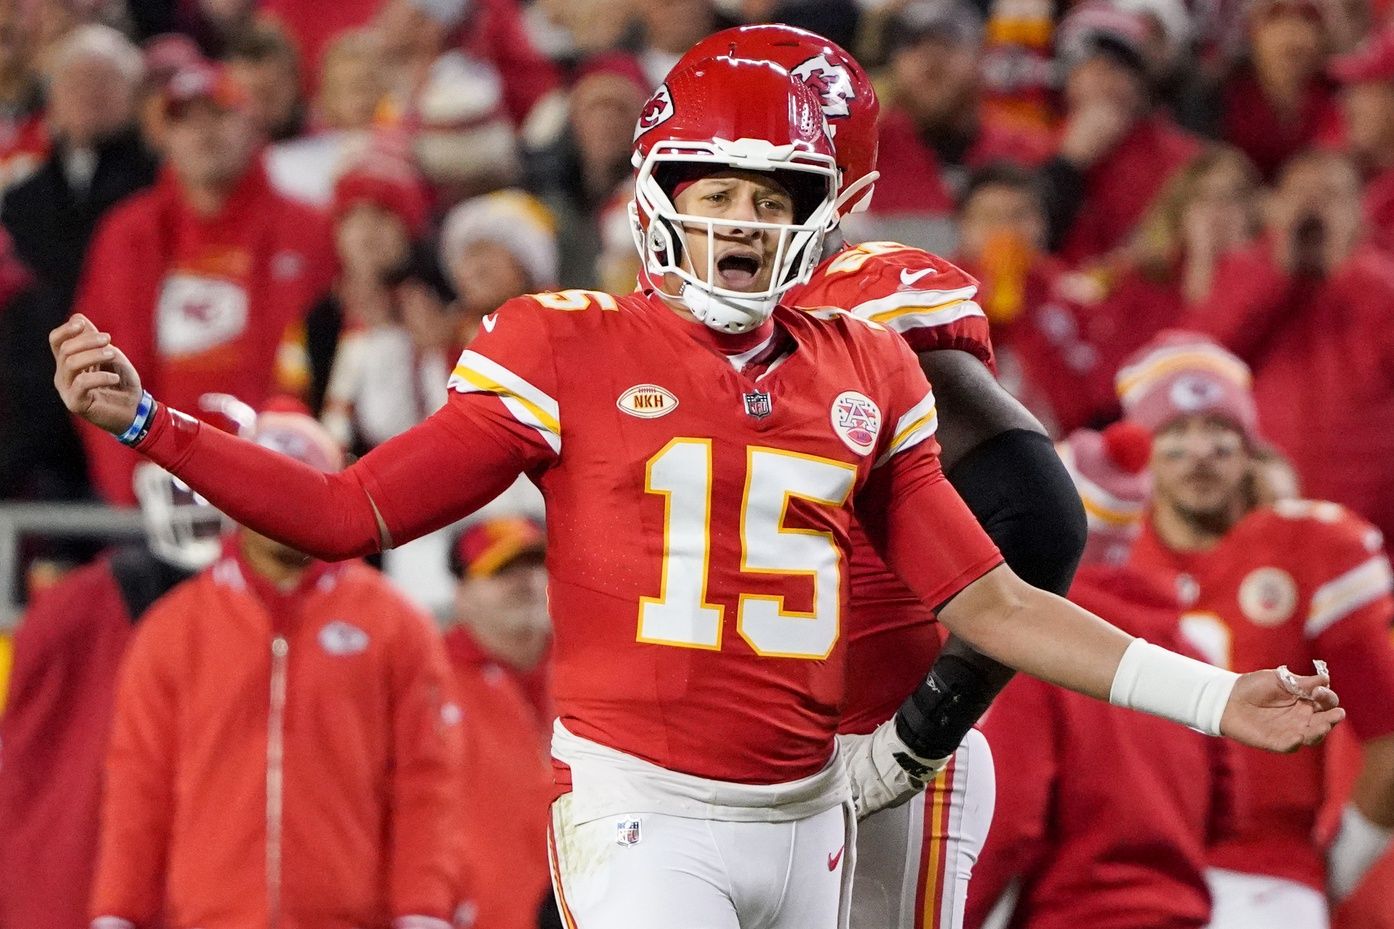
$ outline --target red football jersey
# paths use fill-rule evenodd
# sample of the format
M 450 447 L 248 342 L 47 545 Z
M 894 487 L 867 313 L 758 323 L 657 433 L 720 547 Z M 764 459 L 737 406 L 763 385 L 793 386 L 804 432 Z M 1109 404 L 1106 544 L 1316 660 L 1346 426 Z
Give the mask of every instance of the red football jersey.
M 994 362 L 986 317 L 976 301 L 978 282 L 956 266 L 923 250 L 891 242 L 870 242 L 844 248 L 823 261 L 814 271 L 808 284 L 790 293 L 789 302 L 801 308 L 839 307 L 898 332 L 915 352 L 954 349 L 971 353 L 991 369 Z M 840 731 L 866 733 L 891 716 L 908 694 L 918 686 L 941 646 L 941 635 L 929 606 L 913 594 L 884 563 L 854 524 L 851 567 L 852 607 L 848 664 L 848 698 Z
M 807 284 L 790 292 L 785 302 L 800 308 L 837 307 L 900 333 L 915 352 L 949 349 L 965 350 L 993 369 L 994 363 L 987 318 L 977 302 L 978 281 L 946 260 L 923 250 L 893 242 L 870 242 L 845 246 L 818 264 Z
M 1328 661 L 1353 733 L 1363 741 L 1394 733 L 1394 652 L 1387 631 L 1394 614 L 1390 567 L 1379 531 L 1335 503 L 1291 501 L 1253 511 L 1237 523 L 1216 547 L 1206 552 L 1178 553 L 1166 547 L 1148 524 L 1136 542 L 1130 561 L 1135 567 L 1175 583 L 1187 609 L 1182 621 L 1187 636 L 1210 662 L 1242 672 L 1288 664 L 1295 673 L 1310 673 L 1314 657 Z M 1237 802 L 1241 824 L 1232 838 L 1214 847 L 1211 864 L 1244 873 L 1268 874 L 1325 888 L 1325 868 L 1313 835 L 1326 794 L 1324 749 L 1281 755 L 1240 747 L 1237 753 Z
M 854 508 L 869 520 L 908 499 L 927 511 L 895 524 L 890 551 L 905 550 L 915 589 L 932 602 L 947 599 L 998 563 L 1001 558 L 938 470 L 933 397 L 911 351 L 889 331 L 836 310 L 808 313 L 778 308 L 774 335 L 790 349 L 752 380 L 718 349 L 709 330 L 682 318 L 653 297 L 573 291 L 515 299 L 489 317 L 454 372 L 448 415 L 466 418 L 514 450 L 547 497 L 550 599 L 555 626 L 555 699 L 562 722 L 575 734 L 684 773 L 734 782 L 773 784 L 811 775 L 826 765 L 843 703 L 847 562 Z M 908 537 L 922 525 L 934 533 L 934 548 Z

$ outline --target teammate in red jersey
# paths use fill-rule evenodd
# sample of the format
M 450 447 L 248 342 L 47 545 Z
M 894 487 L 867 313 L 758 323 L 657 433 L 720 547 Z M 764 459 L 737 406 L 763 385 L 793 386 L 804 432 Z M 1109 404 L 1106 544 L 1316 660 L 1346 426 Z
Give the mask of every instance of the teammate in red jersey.
M 1238 750 L 1240 830 L 1211 851 L 1209 880 L 1214 898 L 1213 929 L 1327 925 L 1327 898 L 1345 898 L 1387 845 L 1394 819 L 1394 656 L 1388 633 L 1394 614 L 1390 569 L 1378 530 L 1337 504 L 1293 501 L 1253 508 L 1249 492 L 1250 453 L 1257 418 L 1244 363 L 1202 336 L 1173 331 L 1145 348 L 1118 372 L 1118 390 L 1127 414 L 1153 431 L 1154 504 L 1131 556 L 1133 565 L 1175 586 L 1184 599 L 1184 631 L 1213 663 L 1239 671 L 1282 663 L 1304 668 L 1320 657 L 1339 669 L 1353 733 L 1363 744 L 1363 769 L 1334 844 L 1323 854 L 1313 835 L 1326 793 L 1324 751 L 1282 758 L 1246 749 Z
M 853 528 L 847 698 L 840 732 L 853 736 L 869 733 L 913 694 L 911 710 L 936 721 L 931 741 L 918 749 L 935 757 L 954 752 L 954 760 L 936 782 L 932 798 L 922 796 L 869 818 L 861 823 L 852 922 L 855 929 L 961 929 L 969 876 L 985 841 L 994 803 L 993 761 L 983 736 L 970 728 L 1011 673 L 951 638 L 933 669 L 934 686 L 924 686 L 924 668 L 941 655 L 941 638 L 930 609 L 889 570 L 857 526 Z M 852 243 L 831 241 L 808 283 L 785 298 L 798 307 L 837 306 L 900 333 L 914 351 L 935 389 L 940 420 L 941 455 L 947 476 L 1017 574 L 1032 585 L 1064 595 L 1084 545 L 1086 520 L 1073 486 L 1040 424 L 994 380 L 987 318 L 976 302 L 977 281 L 954 265 L 922 250 L 891 242 Z M 725 51 L 776 62 L 819 94 L 830 127 L 842 180 L 839 202 L 843 215 L 867 208 L 876 181 L 878 100 L 865 70 L 839 46 L 813 33 L 783 25 L 755 25 L 726 30 L 701 41 L 676 67 Z
M 844 688 L 842 633 L 850 527 L 855 510 L 874 545 L 948 628 L 1007 663 L 1070 688 L 1278 751 L 1320 740 L 1343 715 L 1323 676 L 1292 683 L 1272 671 L 1238 676 L 1135 640 L 1069 603 L 1025 585 L 1007 567 L 938 469 L 933 396 L 908 347 L 889 331 L 836 310 L 808 314 L 777 305 L 779 296 L 806 276 L 835 209 L 836 165 L 817 97 L 777 65 L 718 57 L 671 78 L 646 105 L 637 130 L 639 246 L 656 288 L 624 297 L 573 291 L 510 300 L 458 362 L 447 407 L 333 476 L 207 427 L 154 401 L 117 347 L 80 315 L 51 333 L 57 386 L 67 406 L 177 474 L 231 517 L 312 555 L 335 559 L 388 547 L 459 519 L 527 472 L 547 498 L 558 717 L 552 749 L 563 794 L 553 806 L 552 865 L 564 919 L 582 929 L 829 928 L 844 925 L 853 779 L 862 802 L 888 803 L 947 759 L 917 756 L 911 747 L 925 722 L 902 710 L 843 756 L 834 740 Z

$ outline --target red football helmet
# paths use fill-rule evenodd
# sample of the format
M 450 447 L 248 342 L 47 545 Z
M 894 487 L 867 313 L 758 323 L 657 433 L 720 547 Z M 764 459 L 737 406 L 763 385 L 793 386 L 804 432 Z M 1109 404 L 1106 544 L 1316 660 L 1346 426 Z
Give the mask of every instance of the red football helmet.
M 838 207 L 841 214 L 864 211 L 869 205 L 877 176 L 879 102 L 869 76 L 857 61 L 841 47 L 818 34 L 784 24 L 759 24 L 727 29 L 709 36 L 692 47 L 674 67 L 672 74 L 706 58 L 724 55 L 774 62 L 811 87 L 820 98 L 833 140 L 841 175 Z
M 835 223 L 838 168 L 819 99 L 807 86 L 773 63 L 720 56 L 668 76 L 642 110 L 636 128 L 633 161 L 638 169 L 632 212 L 635 240 L 649 278 L 657 283 L 668 272 L 684 282 L 678 297 L 702 322 L 721 331 L 742 332 L 755 328 L 770 315 L 780 295 L 806 280 L 821 249 L 824 234 Z M 795 215 L 793 224 L 740 220 L 739 228 L 779 231 L 771 279 L 766 289 L 747 293 L 717 286 L 715 231 L 735 224 L 705 216 L 679 213 L 674 203 L 677 184 L 701 164 L 775 174 L 794 197 Z M 706 228 L 708 264 L 704 275 L 683 266 L 686 227 Z

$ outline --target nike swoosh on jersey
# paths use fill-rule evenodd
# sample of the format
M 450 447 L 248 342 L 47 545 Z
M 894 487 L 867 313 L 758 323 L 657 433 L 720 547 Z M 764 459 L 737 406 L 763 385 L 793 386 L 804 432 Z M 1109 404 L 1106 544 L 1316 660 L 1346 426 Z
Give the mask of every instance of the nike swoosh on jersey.
M 492 332 L 497 322 L 497 312 L 484 316 L 481 321 L 486 332 Z
M 909 268 L 900 270 L 900 280 L 902 285 L 907 287 L 912 286 L 922 278 L 928 275 L 936 273 L 936 269 L 932 268 L 926 268 L 912 273 Z

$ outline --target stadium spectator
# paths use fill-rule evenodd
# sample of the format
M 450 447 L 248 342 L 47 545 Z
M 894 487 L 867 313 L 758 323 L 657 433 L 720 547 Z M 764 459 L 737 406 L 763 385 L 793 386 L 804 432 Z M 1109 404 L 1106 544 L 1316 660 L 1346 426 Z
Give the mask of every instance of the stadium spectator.
M 302 390 L 307 376 L 298 345 L 285 342 L 288 331 L 297 338 L 306 311 L 329 284 L 329 238 L 321 216 L 278 195 L 270 186 L 258 156 L 257 140 L 241 89 L 219 66 L 201 64 L 178 71 L 164 90 L 168 164 L 155 186 L 124 201 L 103 220 L 92 244 L 76 304 L 82 312 L 123 336 L 134 357 L 142 358 L 154 382 L 195 410 L 197 398 L 207 391 L 224 391 L 257 405 L 278 388 Z M 100 495 L 112 502 L 131 503 L 130 476 L 136 458 L 103 435 L 86 433 L 90 473 Z
M 1208 923 L 1211 907 L 1205 876 L 1208 844 L 1227 834 L 1234 826 L 1232 754 L 1226 744 L 1113 707 L 1083 702 L 1079 696 L 1033 679 L 1017 677 L 995 701 L 982 723 L 997 766 L 997 802 L 992 826 L 970 888 L 966 927 L 974 929 L 988 924 L 1035 929 L 1199 929 Z M 1060 447 L 1089 515 L 1089 541 L 1069 596 L 1086 608 L 1104 613 L 1130 633 L 1187 652 L 1180 628 L 1181 607 L 1174 588 L 1124 566 L 1147 502 L 1150 433 L 1133 423 L 1115 423 L 1102 433 L 1075 431 Z
M 1006 162 L 979 169 L 970 179 L 958 216 L 961 243 L 953 261 L 982 283 L 979 301 L 991 324 L 993 346 L 1002 383 L 1039 418 L 1051 434 L 1059 435 L 1103 418 L 1113 407 L 1111 371 L 1102 364 L 1102 349 L 1091 330 L 1090 303 L 1099 290 L 1091 279 L 1068 271 L 1045 251 L 1046 219 L 1040 178 L 1029 171 Z
M 550 759 L 551 713 L 543 717 L 529 695 L 529 683 L 543 665 L 552 634 L 546 595 L 545 536 L 540 526 L 526 518 L 497 516 L 466 527 L 452 548 L 451 569 L 458 583 L 454 600 L 454 626 L 444 637 L 461 707 L 464 755 L 467 760 L 461 793 L 463 843 L 467 851 L 466 886 L 478 926 L 502 929 L 534 929 L 549 889 L 546 829 L 553 785 Z
M 387 271 L 382 280 L 387 291 L 389 315 L 382 321 L 345 334 L 338 345 L 326 391 L 322 420 L 338 442 L 361 451 L 370 449 L 425 419 L 447 402 L 446 384 L 463 345 L 465 327 L 456 292 L 439 265 L 433 249 L 416 245 L 405 260 Z
M 1184 632 L 1212 663 L 1237 670 L 1281 663 L 1300 671 L 1321 657 L 1330 661 L 1349 682 L 1343 696 L 1352 732 L 1363 744 L 1363 766 L 1350 803 L 1343 809 L 1340 831 L 1326 852 L 1314 841 L 1320 808 L 1330 787 L 1327 751 L 1278 757 L 1236 747 L 1237 807 L 1245 813 L 1237 831 L 1211 848 L 1209 881 L 1214 900 L 1213 929 L 1284 925 L 1327 926 L 1327 901 L 1347 898 L 1388 843 L 1394 820 L 1394 647 L 1388 632 L 1394 613 L 1390 568 L 1378 530 L 1334 502 L 1284 501 L 1270 507 L 1254 507 L 1251 453 L 1264 411 L 1256 407 L 1243 361 L 1198 334 L 1170 331 L 1145 347 L 1119 372 L 1118 387 L 1126 415 L 1152 432 L 1153 503 L 1129 564 L 1182 595 Z
M 448 928 L 455 909 L 460 853 L 454 836 L 460 760 L 458 706 L 446 701 L 449 671 L 439 635 L 379 574 L 361 563 L 326 565 L 242 528 L 212 567 L 162 599 L 143 618 L 122 665 L 105 773 L 100 854 L 92 906 L 96 926 L 200 926 L 214 929 L 266 925 Z M 266 412 L 257 418 L 253 440 L 327 472 L 342 467 L 342 452 L 312 419 L 297 412 Z
M 87 903 L 96 864 L 102 768 L 115 695 L 118 666 L 130 638 L 148 608 L 170 589 L 213 561 L 218 553 L 223 522 L 219 512 L 158 466 L 143 464 L 137 469 L 135 486 L 146 528 L 145 542 L 121 547 L 69 574 L 33 602 L 21 622 L 14 644 L 14 663 L 4 715 L 0 717 L 0 821 L 0 926 L 82 929 L 88 925 Z
M 46 144 L 41 112 L 41 90 L 37 72 L 33 66 L 34 49 L 33 32 L 27 7 L 17 3 L 0 4 L 0 191 L 27 176 L 43 156 Z
M 186 36 L 175 32 L 152 37 L 143 46 L 144 78 L 137 94 L 137 118 L 141 135 L 150 151 L 163 154 L 164 150 L 165 105 L 164 94 L 166 83 L 176 72 L 203 61 L 203 56 L 196 44 Z
M 489 60 L 451 40 L 468 13 L 467 3 L 456 1 L 434 4 L 420 0 L 389 0 L 374 21 L 382 40 L 389 73 L 391 106 L 401 122 L 412 131 L 417 160 L 441 202 L 448 204 L 511 182 L 519 170 L 518 147 L 508 105 L 504 74 Z
M 559 282 L 558 242 L 553 217 L 539 201 L 521 190 L 501 190 L 463 203 L 454 208 L 443 221 L 440 244 L 440 260 L 460 298 L 465 316 L 460 336 L 464 345 L 473 339 L 481 318 L 515 296 L 557 289 Z
M 345 331 L 370 330 L 389 321 L 393 312 L 386 277 L 408 259 L 412 245 L 424 234 L 428 218 L 428 206 L 422 181 L 405 156 L 395 152 L 385 143 L 359 157 L 337 181 L 331 215 L 338 273 L 330 292 L 313 307 L 306 321 L 306 345 L 311 373 L 309 393 L 312 411 L 320 412 L 334 357 Z M 348 445 L 343 433 L 335 435 Z
M 0 406 L 4 406 L 8 437 L 0 454 L 1 496 L 76 497 L 84 495 L 87 487 L 83 452 L 70 416 L 44 398 L 50 376 L 40 361 L 46 330 L 70 314 L 87 246 L 99 221 L 115 204 L 153 181 L 157 165 L 140 140 L 134 124 L 135 95 L 143 72 L 140 52 L 117 31 L 101 25 L 80 25 L 53 50 L 45 123 L 51 147 L 32 175 L 5 192 L 0 215 L 17 257 L 32 274 L 32 283 L 17 294 L 8 288 L 12 302 L 0 321 Z
M 304 129 L 305 107 L 301 97 L 300 66 L 296 48 L 284 30 L 272 20 L 259 17 L 230 38 L 223 59 L 232 77 L 240 83 L 247 94 L 249 114 L 265 140 L 278 142 L 298 136 Z
M 704 37 L 735 24 L 719 16 L 715 0 L 635 0 L 639 37 L 637 55 L 648 88 L 659 86 L 684 53 Z
M 878 163 L 881 179 L 868 218 L 850 217 L 852 239 L 890 239 L 941 253 L 953 246 L 952 216 L 955 203 L 965 191 L 970 170 L 1001 159 L 1034 166 L 1050 155 L 1051 141 L 1045 130 L 1010 122 L 983 108 L 980 62 L 983 52 L 983 22 L 974 8 L 959 0 L 914 0 L 886 20 L 885 32 L 892 89 L 881 118 Z
M 532 45 L 543 55 L 555 62 L 569 63 L 620 45 L 631 26 L 636 0 L 536 0 L 523 8 L 524 25 Z
M 1394 341 L 1373 335 L 1394 326 L 1394 258 L 1365 240 L 1358 173 L 1346 157 L 1334 152 L 1311 152 L 1295 158 L 1285 168 L 1271 199 L 1267 232 L 1260 243 L 1227 256 L 1220 262 L 1210 296 L 1193 307 L 1184 324 L 1217 340 L 1246 361 L 1254 371 L 1254 393 L 1267 438 L 1292 460 L 1307 494 L 1346 505 L 1394 537 L 1394 472 L 1377 464 L 1394 456 L 1394 431 L 1371 425 L 1394 421 Z
M 1345 148 L 1361 171 L 1365 183 L 1364 212 L 1372 237 L 1386 248 L 1394 244 L 1394 28 L 1384 30 L 1359 49 L 1332 61 L 1331 72 L 1343 85 L 1340 98 L 1343 115 Z
M 600 247 L 599 214 L 632 171 L 628 139 L 651 89 L 635 58 L 624 53 L 612 52 L 595 56 L 581 64 L 570 94 L 566 123 L 559 136 L 550 143 L 527 154 L 525 186 L 544 201 L 557 220 L 561 255 L 560 282 L 567 287 L 589 288 L 598 285 L 596 262 Z
M 1211 128 L 1226 142 L 1240 149 L 1252 160 L 1265 180 L 1274 180 L 1288 158 L 1318 142 L 1333 140 L 1339 130 L 1340 115 L 1334 87 L 1324 72 L 1328 40 L 1324 19 L 1324 4 L 1316 0 L 1256 0 L 1249 7 L 1249 60 L 1227 79 L 1216 98 L 1219 105 L 1218 124 Z
M 1096 2 L 1078 6 L 1061 22 L 1057 51 L 1065 67 L 1064 120 L 1056 154 L 1045 166 L 1052 245 L 1066 262 L 1076 265 L 1106 254 L 1126 241 L 1164 184 L 1199 152 L 1200 142 L 1182 129 L 1151 100 L 1150 75 L 1144 53 L 1149 27 L 1147 18 Z
M 352 167 L 386 127 L 380 126 L 380 113 L 390 88 L 381 39 L 374 30 L 356 29 L 337 36 L 325 49 L 320 79 L 307 134 L 272 145 L 266 153 L 267 170 L 280 192 L 321 208 L 330 206 L 336 181 L 342 173 Z

